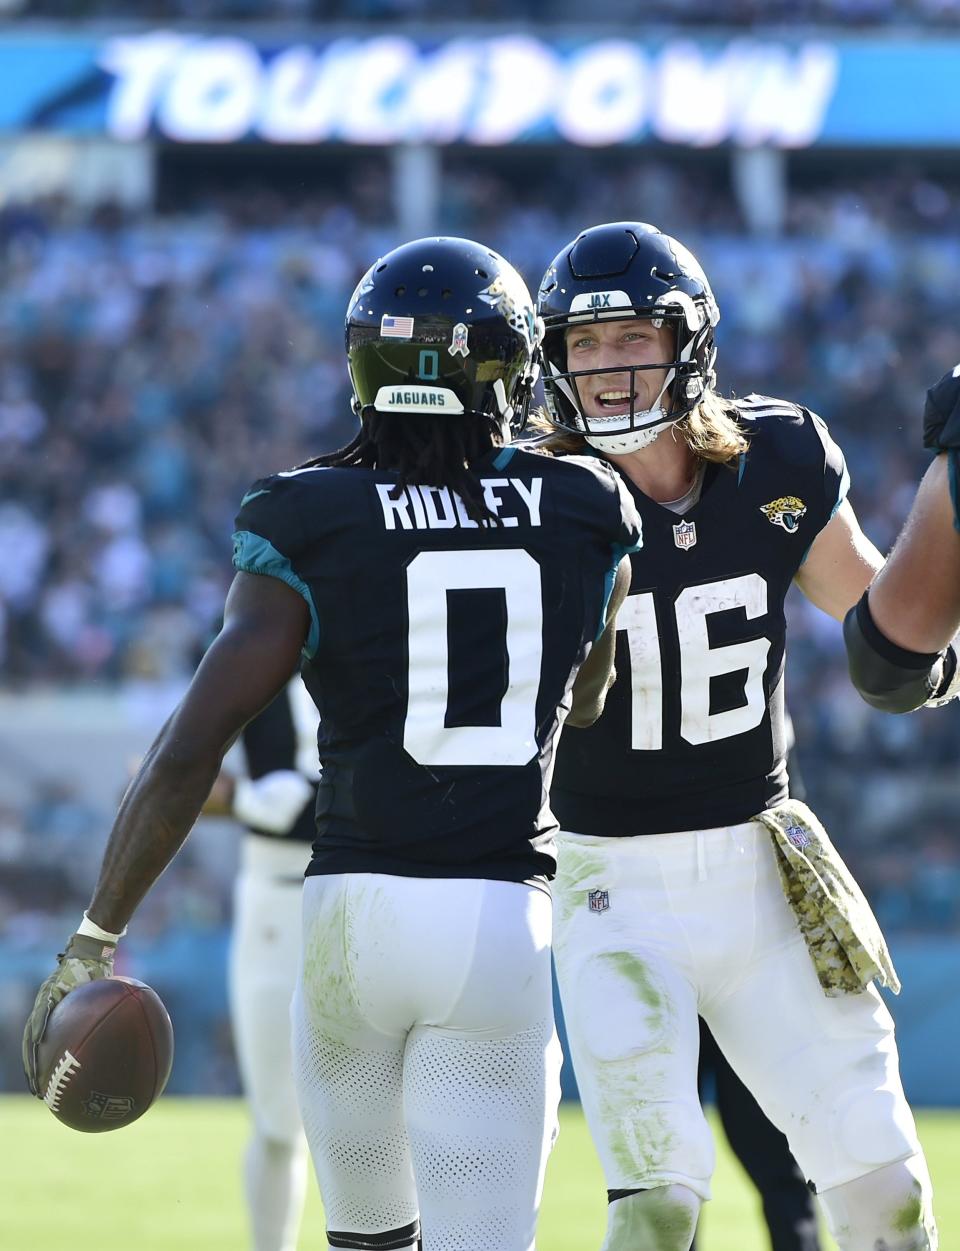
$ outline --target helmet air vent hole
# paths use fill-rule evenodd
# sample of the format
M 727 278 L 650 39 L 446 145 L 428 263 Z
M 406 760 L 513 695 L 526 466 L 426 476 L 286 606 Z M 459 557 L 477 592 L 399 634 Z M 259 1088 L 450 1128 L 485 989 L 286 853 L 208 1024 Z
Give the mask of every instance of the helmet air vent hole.
M 399 285 L 395 290 L 395 296 L 400 297 L 404 295 L 406 291 L 406 287 L 403 285 Z
M 449 299 L 452 295 L 452 290 L 449 288 L 444 288 L 441 293 L 441 299 Z
M 425 297 L 428 293 L 428 288 L 424 287 L 418 288 L 418 295 L 421 297 Z
M 476 276 L 486 279 L 489 277 L 487 271 L 477 268 L 475 271 Z
M 380 273 L 387 268 L 386 261 L 378 266 L 375 272 Z

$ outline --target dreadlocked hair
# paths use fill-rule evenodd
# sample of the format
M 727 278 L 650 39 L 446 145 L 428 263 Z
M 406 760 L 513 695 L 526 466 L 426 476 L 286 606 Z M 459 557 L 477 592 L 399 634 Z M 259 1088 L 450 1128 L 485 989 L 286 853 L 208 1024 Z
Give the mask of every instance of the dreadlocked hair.
M 676 437 L 682 439 L 699 459 L 713 463 L 730 464 L 749 447 L 747 434 L 737 421 L 737 413 L 732 401 L 725 400 L 714 391 L 708 390 L 693 410 L 672 427 Z M 527 429 L 533 432 L 527 450 L 560 456 L 585 452 L 589 448 L 583 436 L 553 424 L 544 410 L 540 409 L 530 415 Z
M 499 419 L 487 414 L 469 413 L 448 421 L 429 414 L 388 414 L 374 411 L 361 417 L 361 430 L 351 442 L 335 452 L 311 459 L 298 467 L 355 467 L 395 471 L 398 483 L 390 490 L 390 498 L 399 499 L 409 485 L 446 487 L 460 497 L 469 518 L 478 523 L 500 524 L 485 502 L 479 481 L 470 466 L 493 447 L 503 445 L 503 432 Z

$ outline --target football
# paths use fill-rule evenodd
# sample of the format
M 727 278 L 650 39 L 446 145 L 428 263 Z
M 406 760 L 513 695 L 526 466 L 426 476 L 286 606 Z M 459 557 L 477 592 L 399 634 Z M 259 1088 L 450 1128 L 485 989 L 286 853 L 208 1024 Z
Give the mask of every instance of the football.
M 38 1050 L 38 1074 L 42 1098 L 58 1120 L 78 1131 L 102 1132 L 124 1127 L 142 1116 L 165 1088 L 173 1060 L 173 1034 L 171 1021 L 159 996 L 148 985 L 131 978 L 117 976 L 88 982 L 67 994 L 54 1008 Z

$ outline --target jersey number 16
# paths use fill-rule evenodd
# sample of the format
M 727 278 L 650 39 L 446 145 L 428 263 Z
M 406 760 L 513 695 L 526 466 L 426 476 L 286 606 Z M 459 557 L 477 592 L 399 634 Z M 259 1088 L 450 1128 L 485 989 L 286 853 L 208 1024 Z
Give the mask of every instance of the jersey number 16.
M 767 583 L 761 575 L 753 573 L 683 589 L 673 603 L 679 649 L 680 683 L 680 735 L 686 742 L 698 746 L 753 730 L 762 720 L 767 706 L 763 680 L 771 641 L 764 637 L 711 647 L 708 632 L 708 618 L 715 613 L 741 608 L 749 621 L 767 612 Z M 664 707 L 663 664 L 654 593 L 642 592 L 629 595 L 617 616 L 617 628 L 626 632 L 630 664 L 631 704 L 631 745 L 634 750 L 656 751 L 663 748 Z M 744 703 L 731 709 L 710 713 L 711 678 L 744 671 Z

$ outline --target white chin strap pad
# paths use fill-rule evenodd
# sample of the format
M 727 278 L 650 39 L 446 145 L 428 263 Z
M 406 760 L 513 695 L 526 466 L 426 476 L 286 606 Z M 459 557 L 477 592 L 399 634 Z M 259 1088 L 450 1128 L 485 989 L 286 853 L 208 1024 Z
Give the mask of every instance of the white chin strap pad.
M 591 424 L 594 428 L 592 432 L 584 435 L 585 441 L 599 451 L 616 454 L 624 454 L 640 450 L 655 441 L 664 430 L 676 424 L 676 419 L 669 419 L 661 408 L 634 413 L 634 420 L 654 423 L 642 429 L 611 430 L 609 434 L 600 433 L 595 427 L 604 419 L 591 418 Z M 612 418 L 609 425 L 616 426 L 622 422 L 623 418 Z M 655 420 L 659 414 L 660 420 Z

